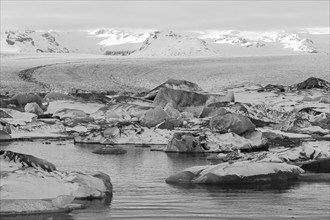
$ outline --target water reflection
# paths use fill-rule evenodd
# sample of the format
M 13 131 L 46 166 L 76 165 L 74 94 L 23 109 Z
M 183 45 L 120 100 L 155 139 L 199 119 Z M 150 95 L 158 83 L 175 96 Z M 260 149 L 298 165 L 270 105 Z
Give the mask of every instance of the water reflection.
M 209 164 L 209 163 L 206 159 L 209 154 L 196 154 L 178 153 L 166 153 L 167 162 L 168 166 L 169 169 L 174 171 L 177 172 L 181 170 L 192 166 L 205 165 Z
M 98 144 L 89 144 L 79 143 L 75 143 L 74 145 L 78 150 L 91 152 L 97 149 L 99 149 L 103 147 L 104 147 L 104 145 Z
M 108 210 L 110 209 L 113 196 L 114 195 L 109 195 L 104 198 L 100 199 L 79 199 L 74 201 L 74 203 L 82 204 L 86 209 L 97 210 Z
M 48 219 L 55 220 L 74 220 L 75 218 L 69 213 L 51 213 L 47 214 L 42 214 L 28 215 L 24 215 L 6 216 L 0 216 L 0 219 L 3 220 L 47 220 L 45 219 L 50 220 Z
M 288 181 L 290 182 L 263 184 L 246 184 L 238 185 L 240 184 L 230 185 L 218 185 L 198 184 L 190 183 L 170 184 L 169 186 L 180 191 L 181 189 L 184 193 L 188 190 L 192 190 L 191 192 L 197 193 L 196 192 L 212 193 L 213 195 L 217 195 L 229 193 L 247 193 L 260 192 L 281 193 L 285 193 L 294 188 L 300 185 L 299 184 L 299 183 L 295 181 Z

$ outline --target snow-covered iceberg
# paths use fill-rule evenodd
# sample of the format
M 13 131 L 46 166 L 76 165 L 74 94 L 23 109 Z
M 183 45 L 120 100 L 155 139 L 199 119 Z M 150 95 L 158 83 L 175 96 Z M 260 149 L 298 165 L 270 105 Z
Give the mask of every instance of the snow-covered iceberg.
M 166 183 L 186 183 L 209 184 L 216 184 L 220 185 L 233 184 L 252 184 L 288 181 L 295 179 L 301 174 L 305 172 L 302 169 L 296 166 L 282 163 L 258 162 L 242 161 L 244 162 L 228 163 L 224 163 L 216 165 L 197 166 L 186 169 L 176 174 L 172 175 L 166 179 Z
M 1 179 L 0 186 L 0 191 L 1 205 L 0 214 L 17 213 L 28 213 L 51 212 L 65 210 L 76 207 L 81 207 L 70 204 L 75 199 L 92 198 L 101 198 L 112 195 L 112 186 L 110 178 L 107 174 L 101 172 L 93 173 L 89 172 L 67 171 L 60 171 L 52 164 L 46 161 L 30 155 L 26 155 L 4 150 L 0 151 L 1 170 L 0 175 Z

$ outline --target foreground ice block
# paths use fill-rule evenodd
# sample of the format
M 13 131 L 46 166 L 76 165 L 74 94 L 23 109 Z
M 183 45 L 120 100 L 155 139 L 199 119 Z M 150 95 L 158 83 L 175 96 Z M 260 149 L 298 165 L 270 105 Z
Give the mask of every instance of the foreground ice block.
M 1 200 L 0 214 L 17 213 L 31 213 L 65 211 L 80 207 L 71 203 L 75 198 L 80 199 L 90 199 L 101 198 L 112 195 L 112 186 L 110 178 L 107 174 L 100 172 L 95 173 L 89 172 L 69 171 L 57 171 L 54 165 L 42 159 L 31 156 L 9 151 L 0 151 L 1 170 L 0 175 L 1 179 L 0 184 L 0 202 Z
M 283 181 L 287 181 L 295 179 L 304 172 L 302 169 L 297 166 L 291 165 L 284 163 L 255 162 L 254 162 L 244 161 L 245 162 L 228 163 L 224 163 L 216 165 L 198 166 L 192 167 L 171 176 L 166 179 L 166 183 L 186 183 L 209 184 L 227 185 L 228 184 L 251 184 L 266 183 Z

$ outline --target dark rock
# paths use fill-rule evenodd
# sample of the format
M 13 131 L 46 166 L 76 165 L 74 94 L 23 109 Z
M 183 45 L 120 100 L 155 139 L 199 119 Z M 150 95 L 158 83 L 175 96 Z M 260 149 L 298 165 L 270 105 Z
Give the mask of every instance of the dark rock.
M 145 99 L 152 100 L 154 100 L 158 92 L 161 88 L 168 88 L 181 90 L 197 92 L 201 92 L 203 90 L 196 84 L 185 80 L 169 79 L 167 81 L 153 89 L 145 96 Z
M 105 147 L 100 148 L 102 149 L 98 149 L 94 151 L 93 152 L 93 153 L 98 154 L 113 154 L 117 155 L 122 154 L 126 154 L 127 152 L 126 150 L 119 146 L 107 146 Z
M 227 102 L 215 102 L 217 103 L 213 103 L 206 106 L 208 107 L 215 108 L 224 108 L 228 111 L 234 113 L 245 115 L 247 115 L 249 114 L 249 110 L 246 107 L 247 103 L 243 103 L 237 102 L 233 103 Z
M 228 111 L 224 108 L 222 107 L 216 108 L 218 107 L 210 107 L 206 106 L 208 107 L 204 107 L 202 112 L 200 116 L 200 118 L 204 118 L 209 117 L 225 115 Z
M 37 169 L 40 168 L 46 171 L 51 172 L 56 170 L 56 169 L 55 165 L 45 160 L 35 157 L 31 155 L 25 154 L 16 153 L 16 152 L 0 150 L 0 156 L 5 160 L 15 162 L 21 165 L 23 166 L 21 167 L 32 167 Z
M 263 136 L 268 140 L 268 143 L 269 147 L 278 147 L 280 146 L 292 148 L 293 147 L 299 146 L 301 143 L 301 139 L 297 138 L 291 138 L 278 134 L 270 132 L 263 132 Z
M 276 85 L 268 84 L 268 85 L 262 88 L 258 89 L 258 92 L 263 92 L 267 91 L 268 92 L 272 91 L 275 92 L 285 92 L 286 88 L 282 85 Z
M 104 53 L 104 55 L 119 56 L 128 56 L 133 53 L 137 51 L 135 50 L 121 50 L 117 51 L 107 50 Z
M 217 108 L 226 107 L 233 106 L 230 102 L 226 101 L 224 102 L 215 102 L 207 105 L 207 107 Z
M 268 125 L 278 130 L 287 130 L 294 126 L 303 127 L 310 126 L 310 122 L 306 118 L 304 114 L 297 113 L 298 111 L 294 111 L 288 112 L 281 109 L 280 110 L 272 108 L 269 105 L 261 104 L 237 103 L 233 106 L 226 107 L 227 111 L 234 113 L 244 115 L 255 121 L 259 126 Z M 247 112 L 244 111 L 247 110 Z
M 76 91 L 72 93 L 69 93 L 69 97 L 70 96 L 77 98 L 83 99 L 85 101 L 93 102 L 97 102 L 106 104 L 112 101 L 111 100 L 111 99 L 106 96 L 105 94 L 94 92 L 82 92 Z
M 315 88 L 324 89 L 330 91 L 330 83 L 327 81 L 319 78 L 311 77 L 306 80 L 302 82 L 295 85 L 292 85 L 290 88 L 293 90 L 312 89 Z
M 60 120 L 60 117 L 58 116 L 54 116 L 53 118 L 53 114 L 49 113 L 47 114 L 38 115 L 38 117 L 36 118 L 41 119 L 51 119 L 55 118 Z
M 153 109 L 147 110 L 144 116 L 141 121 L 142 123 L 148 127 L 152 127 L 157 125 L 162 122 L 168 119 L 169 117 L 165 111 L 159 106 L 157 106 Z
M 210 121 L 210 126 L 212 130 L 216 130 L 220 132 L 221 133 L 227 133 L 228 131 L 241 135 L 245 133 L 253 132 L 254 131 L 256 127 L 250 120 L 250 119 L 245 116 L 231 113 L 228 113 L 222 116 L 217 116 L 213 117 Z
M 260 127 L 270 127 L 274 125 L 276 124 L 272 122 L 268 122 L 257 119 L 250 117 L 248 117 L 251 121 L 257 128 Z
M 154 103 L 155 106 L 159 106 L 164 107 L 169 103 L 171 103 L 174 108 L 180 111 L 188 111 L 184 108 L 189 107 L 198 107 L 201 109 L 200 112 L 206 103 L 208 99 L 208 97 L 204 94 L 196 93 L 188 91 L 181 90 L 177 90 L 166 88 L 165 88 L 160 89 L 160 90 L 155 98 Z
M 305 113 L 313 115 L 318 115 L 322 113 L 322 112 L 315 110 L 315 108 L 311 107 L 306 107 L 304 108 L 298 109 L 298 112 Z
M 141 103 L 147 105 L 151 105 L 152 103 L 152 101 L 139 97 L 130 96 L 126 95 L 119 95 L 111 97 L 111 101 L 114 103 L 137 103 L 135 102 Z
M 43 100 L 38 94 L 32 93 L 20 93 L 8 99 L 4 99 L 2 100 L 5 104 L 6 105 L 12 104 L 12 105 L 24 107 L 26 104 L 35 102 L 36 103 L 40 106 L 42 110 L 46 110 L 46 106 L 43 105 Z
M 226 95 L 212 94 L 204 93 L 200 93 L 182 90 L 178 90 L 167 88 L 161 88 L 157 94 L 152 105 L 157 106 L 165 107 L 169 103 L 171 103 L 173 107 L 181 112 L 187 111 L 193 113 L 196 118 L 200 116 L 202 112 L 204 107 L 212 103 L 219 102 L 234 102 L 234 96 L 232 92 L 230 92 Z
M 176 132 L 178 133 L 174 133 L 172 138 L 168 143 L 165 149 L 163 150 L 166 152 L 171 152 L 190 153 L 196 153 L 205 152 L 205 150 L 200 141 L 198 136 L 195 136 L 191 133 L 186 133 Z

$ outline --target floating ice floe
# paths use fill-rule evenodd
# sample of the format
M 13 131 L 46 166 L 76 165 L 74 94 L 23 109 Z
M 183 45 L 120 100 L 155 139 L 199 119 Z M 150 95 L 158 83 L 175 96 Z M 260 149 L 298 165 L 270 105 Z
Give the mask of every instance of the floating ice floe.
M 9 214 L 18 214 L 41 213 L 67 211 L 76 208 L 81 208 L 81 205 L 75 205 L 71 203 L 75 198 L 101 198 L 112 195 L 112 186 L 110 178 L 107 174 L 102 173 L 80 172 L 73 171 L 69 172 L 56 170 L 54 165 L 44 160 L 32 156 L 9 151 L 0 151 L 0 155 L 1 169 L 0 173 L 1 179 L 0 186 L 0 196 L 1 200 L 0 215 Z
M 216 156 L 210 156 L 208 159 L 214 163 L 221 163 L 231 161 L 246 161 L 282 163 L 284 162 L 301 166 L 301 167 L 307 171 L 330 173 L 330 141 L 310 141 L 308 142 L 303 142 L 300 146 L 292 148 L 286 148 L 282 147 L 278 148 L 273 148 L 268 151 L 264 152 L 260 152 L 240 153 L 240 152 L 225 154 L 219 154 Z
M 185 183 L 208 184 L 216 184 L 220 185 L 233 184 L 258 184 L 274 182 L 284 182 L 296 179 L 301 174 L 305 172 L 302 169 L 296 166 L 283 163 L 257 162 L 245 161 L 240 162 L 230 163 L 225 163 L 214 165 L 192 167 L 184 170 L 167 178 L 166 181 L 168 183 Z

